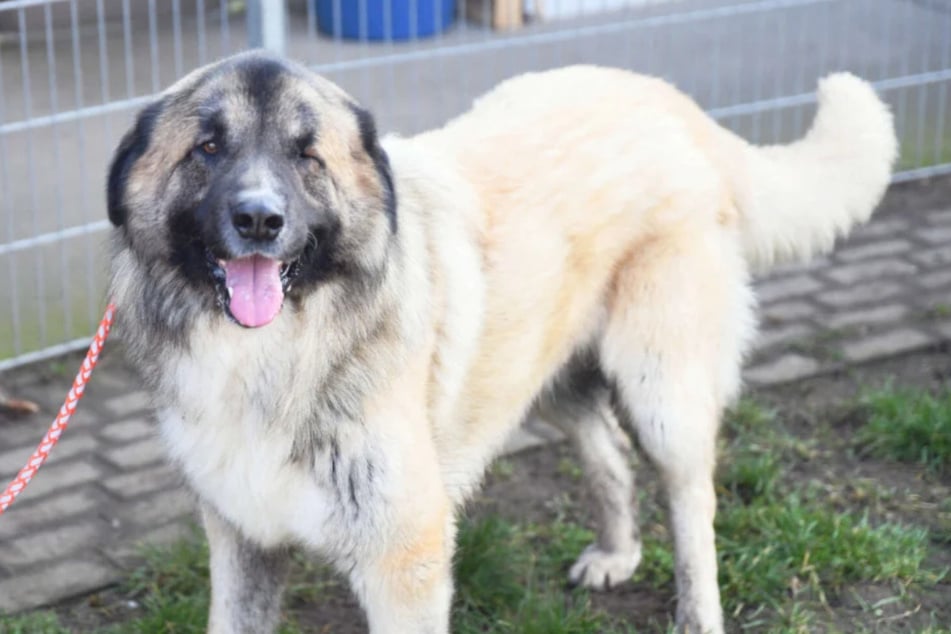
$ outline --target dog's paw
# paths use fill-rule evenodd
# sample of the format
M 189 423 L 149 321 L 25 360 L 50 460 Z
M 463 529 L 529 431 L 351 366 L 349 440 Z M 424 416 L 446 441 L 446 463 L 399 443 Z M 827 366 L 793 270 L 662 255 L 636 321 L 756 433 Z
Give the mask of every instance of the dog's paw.
M 641 550 L 639 546 L 632 552 L 609 552 L 601 550 L 596 544 L 591 544 L 582 553 L 569 571 L 569 583 L 574 586 L 580 585 L 595 590 L 606 590 L 626 582 L 630 579 L 641 560 Z

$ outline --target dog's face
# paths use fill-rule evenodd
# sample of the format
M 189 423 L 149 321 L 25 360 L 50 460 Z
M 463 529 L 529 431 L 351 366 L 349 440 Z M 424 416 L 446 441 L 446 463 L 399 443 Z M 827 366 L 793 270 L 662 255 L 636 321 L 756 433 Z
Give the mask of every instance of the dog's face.
M 156 102 L 145 108 L 120 144 L 111 166 L 108 181 L 109 218 L 121 231 L 134 255 L 149 266 L 166 266 L 197 292 L 215 298 L 212 304 L 246 327 L 262 326 L 276 318 L 286 297 L 299 297 L 336 275 L 358 275 L 381 267 L 389 238 L 396 227 L 396 200 L 387 157 L 380 146 L 372 117 L 339 88 L 299 67 L 263 54 L 244 54 L 198 70 L 168 89 Z

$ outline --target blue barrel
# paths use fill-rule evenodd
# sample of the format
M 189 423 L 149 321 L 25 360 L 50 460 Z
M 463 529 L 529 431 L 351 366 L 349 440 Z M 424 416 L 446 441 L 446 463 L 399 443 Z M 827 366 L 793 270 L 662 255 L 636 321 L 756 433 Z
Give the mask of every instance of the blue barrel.
M 450 25 L 455 17 L 456 0 L 316 0 L 318 25 L 321 32 L 350 39 L 387 40 L 405 40 L 417 37 L 427 37 L 442 31 Z

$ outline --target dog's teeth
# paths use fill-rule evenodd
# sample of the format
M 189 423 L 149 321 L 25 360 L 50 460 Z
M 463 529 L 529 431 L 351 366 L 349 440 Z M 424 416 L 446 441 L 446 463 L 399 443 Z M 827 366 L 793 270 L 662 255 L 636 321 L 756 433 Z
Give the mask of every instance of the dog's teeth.
M 233 295 L 233 287 L 229 286 L 225 288 L 227 288 L 227 292 L 230 299 Z

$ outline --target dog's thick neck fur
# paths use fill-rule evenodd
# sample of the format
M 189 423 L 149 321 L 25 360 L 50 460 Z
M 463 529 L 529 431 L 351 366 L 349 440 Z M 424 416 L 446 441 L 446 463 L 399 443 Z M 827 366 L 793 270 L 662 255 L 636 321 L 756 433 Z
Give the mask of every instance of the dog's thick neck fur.
M 258 331 L 245 329 L 230 320 L 204 289 L 194 289 L 173 267 L 161 262 L 143 263 L 119 233 L 115 239 L 114 271 L 112 292 L 121 309 L 117 321 L 117 330 L 126 348 L 127 356 L 152 391 L 161 394 L 160 400 L 179 400 L 177 377 L 167 375 L 170 355 L 183 359 L 205 354 L 204 345 L 235 353 L 250 348 L 259 354 L 261 384 L 245 386 L 248 404 L 259 411 L 261 425 L 291 427 L 296 436 L 292 461 L 311 459 L 314 445 L 321 443 L 341 420 L 359 421 L 365 395 L 382 381 L 379 362 L 371 366 L 360 361 L 368 349 L 388 348 L 397 366 L 409 343 L 402 337 L 401 312 L 393 293 L 386 291 L 399 286 L 404 272 L 397 255 L 378 271 L 348 281 L 346 287 L 331 279 L 298 302 L 288 302 L 274 326 Z M 314 349 L 294 340 L 293 323 L 302 320 L 320 325 L 326 335 Z M 286 388 L 300 382 L 308 385 L 307 410 L 286 417 Z M 214 356 L 206 358 L 207 371 L 226 373 L 235 369 L 216 364 Z M 398 236 L 393 236 L 392 252 L 399 254 Z M 298 351 L 292 355 L 277 353 L 289 347 Z M 274 360 L 276 365 L 267 368 L 268 358 Z

